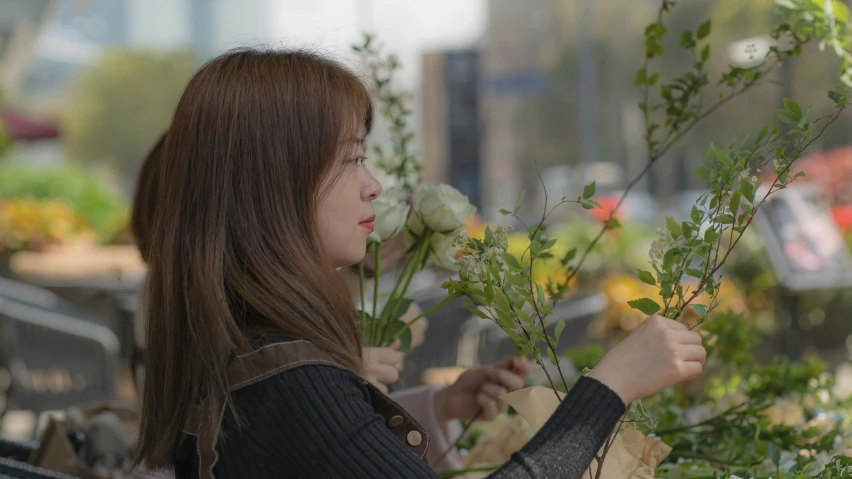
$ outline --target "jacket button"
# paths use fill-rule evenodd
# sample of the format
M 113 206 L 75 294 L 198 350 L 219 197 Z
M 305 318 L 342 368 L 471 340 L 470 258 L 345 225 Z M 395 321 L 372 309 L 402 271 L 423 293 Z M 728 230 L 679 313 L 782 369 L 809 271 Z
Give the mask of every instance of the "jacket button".
M 400 426 L 403 424 L 403 420 L 402 416 L 398 415 L 393 415 L 388 421 L 388 427 L 391 428 L 395 428 Z
M 419 446 L 422 442 L 422 435 L 417 430 L 409 432 L 406 438 L 407 442 L 411 447 L 415 447 Z

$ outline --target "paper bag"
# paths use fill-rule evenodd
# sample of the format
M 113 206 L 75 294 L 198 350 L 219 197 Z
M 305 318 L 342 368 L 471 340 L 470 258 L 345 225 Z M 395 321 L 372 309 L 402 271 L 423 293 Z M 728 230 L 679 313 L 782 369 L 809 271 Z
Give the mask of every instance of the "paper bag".
M 604 461 L 601 479 L 625 479 L 629 478 L 648 479 L 654 478 L 656 466 L 671 452 L 671 448 L 660 440 L 646 436 L 637 430 L 623 429 L 618 435 L 610 448 Z M 553 390 L 545 387 L 535 386 L 510 393 L 500 398 L 515 409 L 530 425 L 535 431 L 539 430 L 556 410 L 560 403 L 561 394 L 557 397 Z M 590 467 L 594 478 L 598 465 L 594 459 Z
M 71 428 L 70 420 L 63 418 L 59 418 L 51 415 L 40 439 L 38 450 L 33 452 L 28 462 L 33 465 L 49 470 L 74 476 L 84 479 L 102 479 L 83 465 L 79 460 L 68 437 L 68 432 Z
M 138 427 L 138 414 L 134 408 L 122 403 L 105 403 L 77 408 L 72 408 L 60 416 L 48 415 L 48 422 L 40 437 L 39 446 L 37 450 L 33 452 L 28 462 L 35 466 L 85 479 L 102 479 L 102 477 L 88 468 L 80 461 L 68 436 L 68 432 L 87 420 L 103 412 L 112 412 L 122 421 L 122 425 L 129 437 L 134 437 Z

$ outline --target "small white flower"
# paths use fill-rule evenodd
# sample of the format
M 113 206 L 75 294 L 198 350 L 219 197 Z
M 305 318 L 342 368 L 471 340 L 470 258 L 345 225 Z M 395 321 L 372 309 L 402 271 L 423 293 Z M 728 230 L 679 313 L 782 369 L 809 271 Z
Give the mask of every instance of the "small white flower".
M 493 233 L 493 246 L 501 249 L 505 251 L 508 247 L 508 236 L 509 232 L 513 229 L 511 226 L 499 226 Z
M 498 259 L 502 256 L 503 251 L 498 248 L 492 247 L 488 247 L 483 254 L 483 260 L 489 262 L 494 261 Z
M 462 232 L 457 235 L 454 239 L 454 246 L 458 249 L 466 249 L 470 240 L 470 237 L 467 231 L 462 230 Z

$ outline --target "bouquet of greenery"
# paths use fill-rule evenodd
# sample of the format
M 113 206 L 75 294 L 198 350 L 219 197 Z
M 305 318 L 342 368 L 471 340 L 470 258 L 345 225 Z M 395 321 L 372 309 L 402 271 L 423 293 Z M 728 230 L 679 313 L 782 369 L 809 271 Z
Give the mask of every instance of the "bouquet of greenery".
M 413 135 L 408 126 L 410 111 L 406 105 L 407 95 L 393 91 L 392 77 L 400 64 L 393 55 L 384 58 L 372 35 L 365 35 L 363 43 L 352 48 L 363 55 L 369 68 L 379 111 L 391 124 L 391 151 L 387 152 L 380 144 L 373 146 L 377 167 L 372 170 L 383 187 L 383 192 L 373 203 L 375 214 L 374 231 L 370 234 L 367 261 L 371 263 L 375 277 L 370 307 L 365 289 L 364 262 L 360 264 L 360 298 L 364 344 L 368 346 L 387 346 L 399 340 L 399 350 L 405 352 L 410 348 L 412 323 L 444 306 L 458 296 L 451 296 L 434 307 L 407 321 L 402 319 L 413 302 L 407 295 L 414 277 L 428 265 L 452 270 L 457 255 L 454 240 L 477 210 L 466 197 L 448 184 L 422 185 L 421 166 L 411 149 Z M 405 244 L 404 266 L 382 308 L 379 305 L 383 247 L 401 241 Z

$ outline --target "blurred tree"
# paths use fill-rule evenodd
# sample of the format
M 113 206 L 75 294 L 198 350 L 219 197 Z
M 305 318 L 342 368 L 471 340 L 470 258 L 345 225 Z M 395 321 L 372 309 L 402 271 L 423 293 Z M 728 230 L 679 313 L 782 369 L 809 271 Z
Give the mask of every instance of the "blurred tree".
M 80 77 L 66 119 L 66 143 L 70 159 L 86 164 L 107 165 L 129 183 L 135 175 L 143 157 L 157 139 L 167 128 L 176 103 L 189 78 L 198 65 L 197 59 L 191 52 L 179 51 L 164 53 L 141 51 L 116 50 L 104 54 L 100 61 Z

